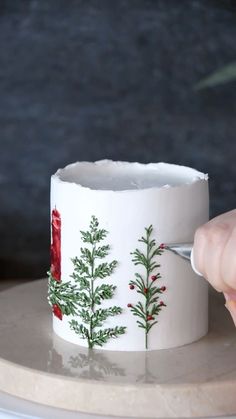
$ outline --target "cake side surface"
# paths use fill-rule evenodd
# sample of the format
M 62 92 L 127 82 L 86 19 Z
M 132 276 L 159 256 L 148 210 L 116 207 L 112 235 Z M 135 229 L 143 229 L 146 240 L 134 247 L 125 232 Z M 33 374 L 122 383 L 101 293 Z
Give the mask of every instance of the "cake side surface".
M 87 347 L 121 351 L 137 351 L 161 349 L 180 346 L 194 341 L 207 333 L 208 323 L 208 287 L 205 280 L 197 277 L 187 262 L 163 248 L 162 243 L 193 242 L 194 232 L 199 226 L 208 220 L 209 214 L 208 182 L 206 176 L 189 168 L 188 174 L 178 166 L 166 165 L 176 174 L 177 182 L 173 185 L 167 185 L 164 178 L 161 186 L 153 187 L 153 173 L 151 177 L 151 188 L 146 181 L 145 188 L 137 188 L 137 181 L 133 189 L 96 189 L 86 186 L 81 185 L 78 180 L 74 181 L 62 179 L 61 173 L 52 176 L 51 185 L 52 236 L 51 297 L 51 302 L 53 313 L 53 326 L 55 333 L 65 340 Z M 130 175 L 128 181 L 130 186 Z

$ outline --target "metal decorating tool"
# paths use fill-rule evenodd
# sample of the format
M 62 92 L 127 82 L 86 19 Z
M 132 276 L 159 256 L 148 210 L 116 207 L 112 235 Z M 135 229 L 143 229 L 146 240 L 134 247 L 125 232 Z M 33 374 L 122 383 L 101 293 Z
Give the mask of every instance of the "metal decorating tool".
M 178 255 L 184 259 L 190 262 L 193 270 L 197 275 L 201 276 L 203 275 L 199 272 L 197 270 L 195 267 L 193 257 L 193 243 L 176 243 L 172 244 L 165 244 L 165 248 L 170 251 Z

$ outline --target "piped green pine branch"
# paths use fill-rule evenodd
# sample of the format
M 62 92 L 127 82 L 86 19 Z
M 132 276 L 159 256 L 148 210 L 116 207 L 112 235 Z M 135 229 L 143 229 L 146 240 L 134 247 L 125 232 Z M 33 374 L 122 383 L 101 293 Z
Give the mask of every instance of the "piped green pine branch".
M 135 274 L 135 279 L 130 281 L 129 286 L 131 290 L 136 289 L 137 293 L 141 294 L 144 298 L 135 305 L 129 303 L 128 306 L 133 314 L 138 318 L 136 322 L 140 328 L 144 329 L 145 335 L 145 348 L 148 349 L 148 334 L 151 329 L 157 322 L 157 317 L 161 310 L 166 305 L 163 301 L 159 301 L 159 296 L 166 290 L 166 286 L 159 287 L 155 285 L 157 280 L 161 279 L 161 274 L 155 271 L 160 268 L 160 264 L 157 261 L 157 256 L 162 255 L 165 247 L 163 244 L 157 247 L 155 239 L 151 238 L 153 231 L 152 225 L 151 225 L 145 229 L 145 235 L 141 237 L 138 241 L 142 243 L 145 250 L 143 251 L 137 248 L 130 254 L 133 256 L 132 260 L 135 266 L 142 266 L 144 269 L 144 274 L 137 272 Z
M 105 258 L 109 255 L 110 245 L 99 245 L 107 237 L 108 231 L 99 228 L 99 224 L 96 217 L 92 216 L 88 231 L 81 231 L 81 235 L 82 241 L 89 246 L 80 248 L 80 258 L 76 257 L 72 259 L 74 270 L 71 276 L 74 280 L 79 290 L 78 303 L 79 307 L 78 314 L 82 321 L 81 325 L 77 320 L 72 319 L 70 322 L 70 328 L 83 339 L 87 340 L 89 349 L 95 346 L 101 346 L 106 343 L 109 339 L 117 337 L 125 333 L 125 327 L 105 328 L 100 329 L 109 317 L 119 315 L 122 311 L 121 307 L 114 306 L 102 309 L 100 307 L 103 301 L 111 299 L 114 295 L 117 286 L 110 284 L 99 284 L 99 280 L 106 278 L 112 275 L 117 265 L 117 261 L 105 262 L 98 261 Z
M 49 304 L 53 307 L 57 306 L 60 310 L 63 315 L 77 315 L 77 309 L 79 304 L 79 300 L 81 299 L 77 285 L 73 285 L 69 282 L 59 282 L 54 279 L 50 271 L 48 273 L 48 298 Z

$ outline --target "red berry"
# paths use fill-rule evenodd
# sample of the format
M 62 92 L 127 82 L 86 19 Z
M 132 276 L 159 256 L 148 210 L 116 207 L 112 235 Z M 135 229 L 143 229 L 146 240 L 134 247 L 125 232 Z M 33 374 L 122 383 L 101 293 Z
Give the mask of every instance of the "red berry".
M 159 246 L 160 249 L 165 249 L 166 247 L 164 243 L 161 243 Z
M 134 288 L 135 288 L 133 284 L 130 284 L 129 287 L 132 291 Z
M 155 320 L 154 319 L 154 317 L 152 315 L 148 315 L 147 317 L 147 321 Z
M 132 308 L 134 306 L 130 303 L 128 303 L 127 306 L 128 308 Z
M 162 290 L 163 292 L 166 290 L 166 286 L 162 286 L 161 288 L 161 292 Z
M 155 281 L 157 279 L 157 275 L 152 275 L 151 278 L 152 281 Z
M 53 313 L 58 319 L 62 320 L 63 315 L 61 310 L 59 306 L 57 304 L 53 304 L 52 309 Z
M 144 290 L 143 290 L 146 295 L 148 291 L 148 288 L 144 287 Z
M 165 303 L 162 301 L 160 301 L 159 306 L 165 306 Z

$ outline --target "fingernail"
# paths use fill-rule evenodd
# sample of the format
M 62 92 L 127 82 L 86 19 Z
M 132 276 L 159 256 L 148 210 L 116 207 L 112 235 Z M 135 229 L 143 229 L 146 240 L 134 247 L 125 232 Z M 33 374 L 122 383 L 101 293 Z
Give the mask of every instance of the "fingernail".
M 193 248 L 191 251 L 191 254 L 190 259 L 192 268 L 195 273 L 199 276 L 204 276 L 196 269 L 195 265 L 194 260 Z
M 235 325 L 236 327 L 236 301 L 234 300 L 227 300 L 225 306 L 227 308 L 231 315 Z

